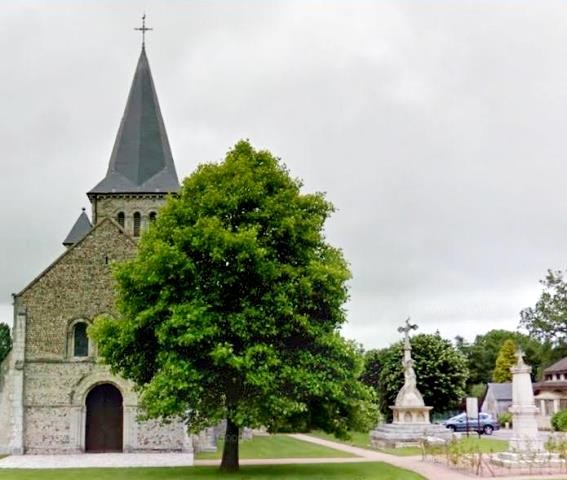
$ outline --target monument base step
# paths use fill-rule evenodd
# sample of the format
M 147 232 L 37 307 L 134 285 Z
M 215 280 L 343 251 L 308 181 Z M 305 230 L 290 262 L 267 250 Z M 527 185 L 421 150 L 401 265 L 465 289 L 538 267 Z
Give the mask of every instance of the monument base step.
M 523 469 L 528 468 L 542 468 L 552 466 L 560 466 L 563 462 L 558 453 L 540 452 L 502 452 L 495 455 L 491 458 L 491 463 L 502 467 Z
M 427 424 L 381 424 L 374 430 L 370 432 L 370 441 L 372 446 L 376 448 L 398 448 L 414 446 L 420 446 L 424 440 L 442 442 L 450 441 L 453 435 L 452 431 L 441 425 Z

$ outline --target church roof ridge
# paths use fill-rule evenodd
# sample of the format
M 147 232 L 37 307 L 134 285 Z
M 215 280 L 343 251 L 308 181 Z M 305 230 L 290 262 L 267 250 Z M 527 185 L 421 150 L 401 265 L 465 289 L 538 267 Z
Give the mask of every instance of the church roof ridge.
M 123 193 L 170 193 L 179 191 L 179 182 L 156 92 L 145 48 L 143 47 L 139 58 L 126 105 L 111 155 L 106 177 L 92 189 L 88 194 Z
M 103 226 L 109 223 L 115 227 L 120 233 L 124 235 L 124 238 L 135 246 L 137 246 L 136 240 L 135 240 L 113 219 L 109 217 L 106 217 L 92 227 L 88 233 L 80 240 L 72 245 L 68 248 L 44 269 L 30 282 L 21 290 L 13 295 L 15 297 L 20 297 L 27 291 L 36 284 L 68 255 L 80 245 L 90 236 Z

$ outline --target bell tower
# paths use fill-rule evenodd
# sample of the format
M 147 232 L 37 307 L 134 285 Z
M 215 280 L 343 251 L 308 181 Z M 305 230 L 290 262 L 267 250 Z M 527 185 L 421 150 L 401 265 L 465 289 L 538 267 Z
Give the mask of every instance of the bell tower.
M 92 217 L 94 226 L 109 216 L 119 223 L 129 235 L 138 237 L 146 226 L 154 219 L 167 194 L 176 193 L 180 187 L 146 52 L 144 40 L 127 102 L 111 155 L 106 176 L 87 194 L 92 205 Z M 150 29 L 145 27 L 145 20 L 141 30 L 143 34 Z

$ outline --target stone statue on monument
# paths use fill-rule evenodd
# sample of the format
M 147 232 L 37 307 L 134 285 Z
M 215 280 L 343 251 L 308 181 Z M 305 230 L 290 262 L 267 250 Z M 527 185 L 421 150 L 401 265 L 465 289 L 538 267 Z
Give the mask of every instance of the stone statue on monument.
M 405 322 L 405 325 L 398 328 L 398 332 L 403 333 L 404 335 L 404 352 L 402 360 L 402 364 L 404 372 L 404 384 L 396 397 L 395 406 L 398 407 L 425 406 L 421 394 L 417 388 L 417 381 L 415 371 L 413 367 L 414 364 L 411 355 L 411 346 L 409 334 L 410 330 L 417 330 L 418 326 L 410 323 L 410 318 L 408 317 Z
M 411 345 L 409 337 L 409 332 L 418 328 L 417 324 L 410 324 L 410 318 L 408 317 L 405 322 L 405 326 L 398 327 L 398 332 L 404 333 L 404 355 L 402 361 L 402 365 L 404 369 L 404 388 L 406 385 L 410 387 L 416 388 L 416 376 L 415 372 L 413 368 L 413 360 L 411 356 Z
M 432 425 L 429 418 L 429 414 L 432 407 L 425 406 L 422 396 L 417 387 L 417 380 L 411 353 L 410 331 L 418 329 L 417 325 L 410 323 L 410 318 L 406 318 L 404 325 L 398 327 L 397 331 L 404 334 L 402 363 L 404 376 L 404 383 L 397 395 L 394 405 L 390 407 L 392 411 L 392 423 L 378 425 L 370 434 L 371 444 L 376 447 L 392 447 L 413 446 L 420 445 L 423 438 L 428 437 L 447 439 L 451 437 L 451 431 L 441 425 Z

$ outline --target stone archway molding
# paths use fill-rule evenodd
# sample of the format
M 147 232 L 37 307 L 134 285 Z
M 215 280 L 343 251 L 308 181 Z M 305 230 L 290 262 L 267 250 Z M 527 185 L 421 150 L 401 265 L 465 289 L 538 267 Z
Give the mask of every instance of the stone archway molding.
M 131 383 L 125 380 L 112 375 L 110 372 L 102 371 L 104 372 L 96 372 L 83 377 L 77 384 L 71 393 L 71 405 L 75 407 L 78 406 L 84 406 L 88 393 L 96 386 L 104 383 L 108 383 L 114 385 L 119 390 L 123 397 L 124 407 L 138 407 L 138 400 L 137 396 L 133 390 Z

